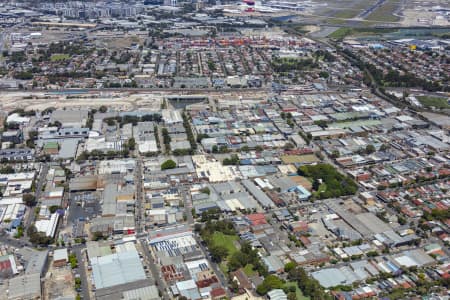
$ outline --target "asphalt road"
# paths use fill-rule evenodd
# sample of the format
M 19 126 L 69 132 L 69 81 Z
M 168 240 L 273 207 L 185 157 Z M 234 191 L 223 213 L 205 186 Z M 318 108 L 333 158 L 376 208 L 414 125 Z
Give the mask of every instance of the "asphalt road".
M 27 246 L 32 246 L 32 244 L 27 241 L 23 241 L 25 240 L 11 238 L 9 235 L 3 232 L 1 236 L 0 237 L 0 243 L 6 244 L 16 248 L 21 248 Z
M 136 206 L 137 204 L 135 215 L 136 221 L 136 225 L 137 233 L 142 233 L 144 232 L 145 222 L 145 210 L 143 207 L 145 204 L 143 190 L 142 179 L 143 174 L 142 169 L 142 160 L 140 156 L 139 156 L 136 161 L 135 179 L 136 185 Z
M 37 183 L 36 186 L 35 197 L 39 204 L 39 200 L 42 193 L 42 189 L 46 181 L 47 174 L 49 169 L 49 165 L 47 163 L 43 163 L 41 172 L 38 174 L 39 178 Z M 28 214 L 26 218 L 25 217 L 24 228 L 25 228 L 24 233 L 24 238 L 26 237 L 27 231 L 30 225 L 34 223 L 36 216 L 34 212 L 35 206 L 28 208 Z
M 180 187 L 180 191 L 183 198 L 183 202 L 185 207 L 185 212 L 187 219 L 188 224 L 192 227 L 195 222 L 192 213 L 192 203 L 191 199 L 189 195 L 188 186 L 183 185 Z M 209 259 L 208 259 L 211 266 L 217 276 L 219 280 L 226 291 L 228 297 L 231 297 L 231 293 L 229 291 L 227 287 L 228 286 L 228 282 L 226 278 L 222 272 L 217 264 Z M 194 235 L 198 245 L 199 245 L 201 250 L 206 258 L 208 258 L 207 251 L 201 242 L 201 239 L 196 235 Z
M 162 299 L 167 300 L 173 299 L 174 298 L 170 296 L 168 292 L 168 288 L 164 280 L 161 278 L 160 273 L 157 267 L 157 264 L 153 258 L 153 257 L 149 249 L 149 247 L 146 239 L 142 239 L 141 241 L 142 247 L 144 251 L 144 254 L 149 262 L 149 264 L 150 270 L 159 290 L 161 295 L 162 295 Z
M 190 196 L 189 197 L 190 194 L 187 187 L 186 186 L 182 186 L 180 189 L 181 195 L 182 196 L 185 210 L 185 214 L 187 219 L 188 224 L 192 226 L 194 223 L 194 219 L 192 213 L 192 202 Z
M 369 7 L 359 15 L 358 14 L 358 18 L 366 18 L 368 16 L 382 5 L 383 5 L 386 0 L 378 0 L 377 2 Z
M 228 288 L 228 282 L 224 275 L 220 269 L 217 263 L 214 262 L 208 257 L 206 248 L 205 248 L 201 242 L 201 239 L 196 235 L 194 236 L 196 240 L 198 245 L 199 245 L 201 250 L 206 258 L 208 258 L 208 260 L 213 270 L 217 276 L 221 284 L 225 290 L 228 298 L 231 298 L 231 294 Z
M 84 259 L 82 251 L 83 251 L 84 247 L 84 245 L 79 245 L 72 247 L 72 252 L 74 252 L 77 258 L 78 262 L 77 272 L 80 274 L 81 284 L 81 292 L 79 293 L 83 300 L 84 299 L 91 299 L 90 296 L 89 289 L 88 278 L 85 267 L 84 266 Z

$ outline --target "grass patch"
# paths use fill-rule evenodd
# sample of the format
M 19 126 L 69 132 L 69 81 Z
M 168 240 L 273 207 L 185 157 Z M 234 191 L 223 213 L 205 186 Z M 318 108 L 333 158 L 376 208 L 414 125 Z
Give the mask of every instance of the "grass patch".
M 348 36 L 365 36 L 382 35 L 388 33 L 390 33 L 396 31 L 396 29 L 388 28 L 357 28 L 341 27 L 327 36 L 331 38 L 339 40 L 344 38 Z
M 239 240 L 238 239 L 238 236 L 232 235 L 226 235 L 220 232 L 215 232 L 212 236 L 213 244 L 218 246 L 222 246 L 226 248 L 228 251 L 228 257 L 229 257 L 237 251 L 237 248 L 235 246 L 235 241 Z
M 332 17 L 346 19 L 350 19 L 358 15 L 360 11 L 358 10 L 343 10 L 338 12 Z
M 426 107 L 434 107 L 438 109 L 449 109 L 450 107 L 449 103 L 448 102 L 448 98 L 431 96 L 418 96 L 417 98 L 422 105 Z
M 366 18 L 366 20 L 385 22 L 395 22 L 399 20 L 399 17 L 398 17 L 392 14 L 396 11 L 396 10 L 399 4 L 400 3 L 396 0 L 392 1 L 388 0 L 369 15 Z
M 70 59 L 70 55 L 66 54 L 52 54 L 51 58 L 49 59 L 53 62 L 61 61 Z
M 322 183 L 322 185 L 321 183 L 318 189 L 319 190 L 315 192 L 316 196 L 321 197 L 319 196 L 327 190 L 327 187 L 326 183 Z
M 314 195 L 320 199 L 333 198 L 348 195 L 353 195 L 357 192 L 358 188 L 357 184 L 348 176 L 340 173 L 331 164 L 318 164 L 316 165 L 307 165 L 299 167 L 298 171 L 298 175 L 306 177 L 312 180 L 313 184 Z
M 306 26 L 302 25 L 298 26 L 294 26 L 294 30 L 298 33 L 301 34 L 305 34 L 309 33 L 309 30 L 306 29 Z
M 340 28 L 333 32 L 329 35 L 327 36 L 334 39 L 342 39 L 347 36 L 351 35 L 353 33 L 353 29 L 352 28 L 348 28 L 342 27 L 344 28 Z
M 340 18 L 335 18 L 331 17 L 327 19 L 327 23 L 331 25 L 338 25 L 345 26 L 348 21 L 348 20 Z
M 253 265 L 251 264 L 247 264 L 243 269 L 244 273 L 249 277 L 253 276 L 257 273 L 253 270 Z
M 223 261 L 223 263 L 222 261 L 219 265 L 219 267 L 223 274 L 227 274 L 228 272 L 228 268 L 227 263 Z
M 303 295 L 302 291 L 299 288 L 296 282 L 288 282 L 283 286 L 287 288 L 291 287 L 295 287 L 296 289 L 295 293 L 296 295 L 296 299 L 299 300 L 309 300 L 310 298 Z
M 316 163 L 320 161 L 315 154 L 307 154 L 305 155 L 283 155 L 282 154 L 281 159 L 285 164 L 304 163 Z

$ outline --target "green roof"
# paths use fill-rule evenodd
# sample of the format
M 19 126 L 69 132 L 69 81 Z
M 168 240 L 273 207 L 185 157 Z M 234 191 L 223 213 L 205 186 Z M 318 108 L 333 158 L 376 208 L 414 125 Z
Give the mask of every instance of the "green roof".
M 44 149 L 47 149 L 58 148 L 58 143 L 56 142 L 48 142 L 44 145 Z

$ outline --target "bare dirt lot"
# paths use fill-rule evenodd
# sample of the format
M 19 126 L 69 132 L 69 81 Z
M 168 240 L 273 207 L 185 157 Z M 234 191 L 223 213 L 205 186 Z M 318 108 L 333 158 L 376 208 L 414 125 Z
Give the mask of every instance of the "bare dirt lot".
M 0 111 L 9 112 L 16 109 L 20 109 L 42 111 L 49 107 L 60 108 L 82 108 L 86 109 L 97 108 L 103 105 L 118 111 L 149 110 L 156 111 L 160 110 L 162 102 L 165 96 L 177 94 L 181 93 L 167 91 L 149 92 L 109 91 L 94 91 L 76 95 L 53 92 L 30 92 L 12 91 L 10 92 L 3 92 L 0 102 Z M 237 99 L 241 97 L 244 99 L 267 99 L 267 92 L 263 91 L 259 92 L 242 90 L 238 92 L 224 92 L 213 91 L 215 92 L 190 93 L 190 95 L 204 95 L 208 96 L 212 99 Z
M 74 288 L 74 277 L 69 266 L 58 268 L 51 267 L 47 274 L 48 280 L 45 280 L 44 293 L 44 299 L 55 299 L 59 297 L 71 297 L 75 298 L 76 294 Z

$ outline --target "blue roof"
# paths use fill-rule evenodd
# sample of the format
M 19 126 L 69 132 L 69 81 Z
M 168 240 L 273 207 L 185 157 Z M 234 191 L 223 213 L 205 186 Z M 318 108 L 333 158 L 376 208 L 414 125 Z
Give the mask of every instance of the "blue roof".
M 240 159 L 240 164 L 243 165 L 250 165 L 252 164 L 252 160 L 250 159 L 242 159 L 241 161 Z
M 22 220 L 19 218 L 12 220 L 11 225 L 10 223 L 10 228 L 12 229 L 16 228 L 20 225 Z
M 301 200 L 303 200 L 308 199 L 311 195 L 311 193 L 302 186 L 300 185 L 294 187 L 289 189 L 288 191 L 291 192 L 296 192 Z

